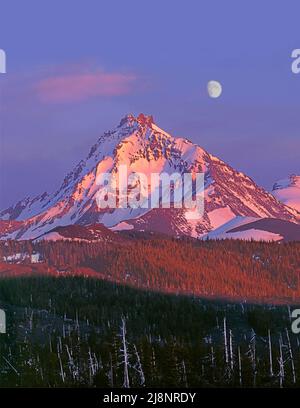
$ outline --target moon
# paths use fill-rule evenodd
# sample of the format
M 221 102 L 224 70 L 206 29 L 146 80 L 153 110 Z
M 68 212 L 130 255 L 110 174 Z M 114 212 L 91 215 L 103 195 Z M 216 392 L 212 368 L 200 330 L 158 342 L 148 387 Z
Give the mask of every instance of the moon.
M 212 98 L 216 98 L 220 97 L 220 96 L 222 92 L 222 86 L 220 82 L 213 80 L 212 80 L 208 82 L 207 87 L 208 95 Z

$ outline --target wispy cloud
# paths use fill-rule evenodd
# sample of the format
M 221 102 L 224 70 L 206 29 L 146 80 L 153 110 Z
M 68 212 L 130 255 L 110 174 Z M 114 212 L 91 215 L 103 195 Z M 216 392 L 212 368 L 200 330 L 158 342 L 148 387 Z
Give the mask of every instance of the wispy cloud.
M 34 87 L 39 99 L 44 102 L 75 102 L 85 100 L 97 96 L 115 96 L 128 94 L 133 91 L 137 80 L 137 76 L 130 73 L 108 72 L 103 70 L 85 71 L 83 72 L 75 72 L 73 71 L 69 73 L 65 72 L 61 74 L 55 74 L 38 80 Z

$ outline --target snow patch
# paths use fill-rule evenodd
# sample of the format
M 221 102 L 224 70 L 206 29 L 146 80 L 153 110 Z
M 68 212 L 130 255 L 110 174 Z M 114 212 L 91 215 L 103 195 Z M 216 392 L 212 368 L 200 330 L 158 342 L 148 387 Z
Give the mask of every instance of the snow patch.
M 134 229 L 134 226 L 129 224 L 125 222 L 122 222 L 118 224 L 113 227 L 109 228 L 113 231 L 115 231 L 130 230 Z

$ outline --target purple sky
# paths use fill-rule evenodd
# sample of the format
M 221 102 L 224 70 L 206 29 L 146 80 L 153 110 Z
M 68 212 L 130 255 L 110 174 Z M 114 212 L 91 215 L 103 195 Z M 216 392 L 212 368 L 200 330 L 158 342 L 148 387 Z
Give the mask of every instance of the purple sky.
M 0 76 L 0 180 L 1 184 L 0 207 L 8 205 L 18 199 L 57 187 L 67 172 L 88 153 L 90 147 L 104 131 L 113 128 L 127 112 L 152 114 L 157 124 L 175 136 L 185 136 L 250 176 L 265 187 L 270 188 L 274 181 L 291 173 L 300 173 L 300 76 L 291 72 L 291 51 L 300 47 L 299 25 L 300 5 L 299 0 L 283 2 L 253 0 L 249 1 L 177 0 L 125 1 L 41 0 L 1 0 L 0 31 L 0 46 L 7 54 L 7 74 Z M 222 97 L 214 101 L 207 96 L 206 85 L 209 79 L 217 79 L 223 84 Z

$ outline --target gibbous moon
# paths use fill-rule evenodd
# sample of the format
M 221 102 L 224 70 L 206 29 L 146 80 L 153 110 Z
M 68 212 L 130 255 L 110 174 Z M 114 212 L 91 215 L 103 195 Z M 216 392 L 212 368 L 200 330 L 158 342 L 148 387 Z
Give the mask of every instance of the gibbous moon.
M 218 81 L 212 80 L 208 82 L 207 87 L 208 95 L 212 98 L 217 98 L 221 95 L 222 91 L 222 86 Z

